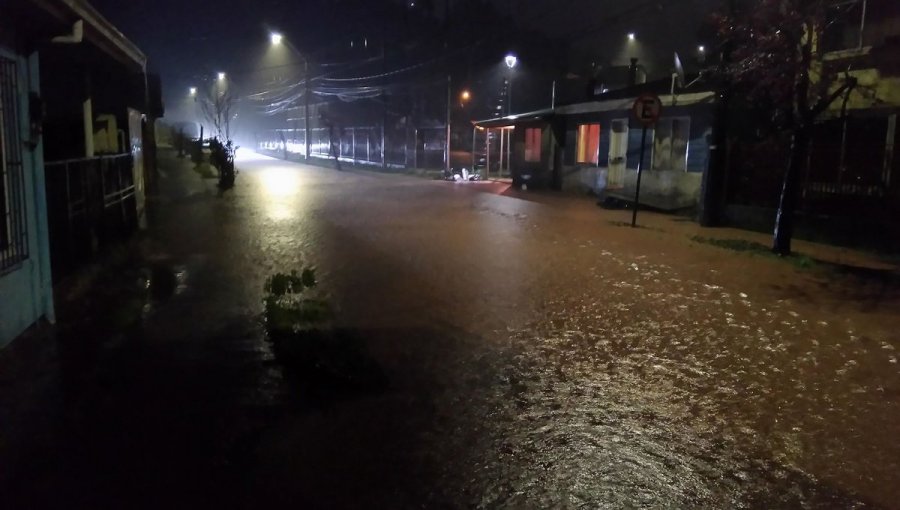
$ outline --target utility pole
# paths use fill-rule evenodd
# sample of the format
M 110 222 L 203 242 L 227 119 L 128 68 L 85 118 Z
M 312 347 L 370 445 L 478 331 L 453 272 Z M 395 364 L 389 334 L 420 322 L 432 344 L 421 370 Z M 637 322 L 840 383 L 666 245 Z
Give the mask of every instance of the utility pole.
M 726 188 L 725 184 L 726 178 L 725 174 L 728 168 L 727 137 L 729 107 L 732 86 L 726 70 L 730 62 L 733 49 L 732 35 L 728 39 L 723 47 L 719 65 L 720 75 L 724 77 L 718 87 L 716 100 L 712 136 L 712 143 L 710 147 L 710 165 L 704 173 L 701 183 L 701 199 L 699 219 L 701 226 L 717 226 L 722 222 L 723 206 L 725 199 Z M 733 19 L 736 14 L 735 0 L 728 0 L 729 16 Z
M 447 75 L 447 100 L 446 123 L 445 130 L 446 130 L 445 153 L 445 170 L 449 176 L 450 168 L 450 153 L 451 131 L 451 114 L 452 102 L 451 79 L 451 75 Z
M 305 91 L 304 95 L 305 99 L 305 105 L 304 109 L 305 119 L 305 158 L 308 162 L 311 154 L 310 131 L 310 97 L 311 93 L 309 67 L 308 59 L 304 56 L 305 82 Z
M 556 97 L 556 91 L 557 81 L 554 79 L 552 83 L 551 98 L 551 109 L 555 109 Z
M 384 171 L 387 167 L 386 156 L 386 134 L 387 112 L 387 98 L 384 86 L 382 86 L 381 98 L 382 108 L 381 139 L 381 156 L 382 168 Z M 383 74 L 386 69 L 386 34 L 384 16 L 382 16 L 381 34 L 382 72 Z

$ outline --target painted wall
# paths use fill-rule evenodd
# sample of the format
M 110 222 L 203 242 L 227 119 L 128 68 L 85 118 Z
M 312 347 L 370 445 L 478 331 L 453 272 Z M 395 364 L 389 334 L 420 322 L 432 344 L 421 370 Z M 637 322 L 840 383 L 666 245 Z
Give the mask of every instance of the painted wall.
M 638 162 L 640 158 L 641 128 L 631 117 L 630 111 L 610 111 L 566 116 L 566 140 L 562 168 L 562 188 L 568 191 L 599 194 L 612 193 L 626 197 L 634 196 Z M 653 169 L 653 149 L 655 134 L 654 129 L 648 129 L 643 159 L 644 166 L 641 185 L 641 203 L 663 209 L 681 209 L 699 206 L 701 177 L 709 164 L 709 149 L 713 111 L 711 104 L 703 104 L 664 106 L 662 120 L 674 117 L 690 119 L 688 143 L 684 168 L 674 169 Z M 610 137 L 612 120 L 628 119 L 627 147 L 623 188 L 614 190 L 608 189 L 610 173 Z M 601 123 L 598 164 L 579 164 L 575 162 L 577 125 L 584 123 Z
M 0 276 L 0 347 L 4 346 L 43 316 L 52 322 L 54 318 L 47 229 L 47 209 L 46 205 L 42 142 L 34 150 L 22 149 L 24 183 L 25 211 L 29 257 L 16 266 Z M 39 91 L 38 57 L 36 53 L 28 57 L 18 54 L 13 48 L 0 46 L 0 56 L 15 60 L 17 64 L 19 137 L 21 141 L 30 140 L 28 93 Z

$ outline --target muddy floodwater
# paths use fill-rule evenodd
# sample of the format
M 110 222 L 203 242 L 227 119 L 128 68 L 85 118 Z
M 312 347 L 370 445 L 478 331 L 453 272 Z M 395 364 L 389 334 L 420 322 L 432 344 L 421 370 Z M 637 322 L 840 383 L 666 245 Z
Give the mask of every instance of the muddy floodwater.
M 30 362 L 41 374 L 5 376 L 0 391 L 9 419 L 0 453 L 3 487 L 14 502 L 35 501 L 38 507 L 89 506 L 106 503 L 145 507 L 208 503 L 226 507 L 288 506 L 318 508 L 900 508 L 900 294 L 895 271 L 867 260 L 848 252 L 798 243 L 797 250 L 840 265 L 809 267 L 694 242 L 690 236 L 747 236 L 730 230 L 704 230 L 675 216 L 641 213 L 639 230 L 623 227 L 631 213 L 599 209 L 587 198 L 511 191 L 505 183 L 455 183 L 306 166 L 245 152 L 238 161 L 237 186 L 226 194 L 165 153 L 160 193 L 151 203 L 150 227 L 136 244 L 137 275 L 152 292 L 142 294 L 140 322 L 122 330 L 62 332 L 49 340 L 53 351 Z M 263 283 L 271 273 L 316 266 L 320 293 L 335 308 L 333 327 L 355 332 L 389 383 L 376 391 L 338 394 L 291 379 L 274 357 L 261 322 Z M 0 355 L 0 368 L 11 366 L 14 349 Z

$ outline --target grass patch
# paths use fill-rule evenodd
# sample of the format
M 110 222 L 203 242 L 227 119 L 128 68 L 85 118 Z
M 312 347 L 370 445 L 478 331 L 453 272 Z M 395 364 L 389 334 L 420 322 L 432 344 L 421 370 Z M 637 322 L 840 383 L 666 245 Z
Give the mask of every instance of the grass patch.
M 756 256 L 757 255 L 787 261 L 791 263 L 795 266 L 802 269 L 809 269 L 814 268 L 817 264 L 816 260 L 806 255 L 798 253 L 794 253 L 785 257 L 775 254 L 770 247 L 757 242 L 738 239 L 721 239 L 709 238 L 696 235 L 689 238 L 694 242 L 706 244 L 733 251 L 745 253 Z

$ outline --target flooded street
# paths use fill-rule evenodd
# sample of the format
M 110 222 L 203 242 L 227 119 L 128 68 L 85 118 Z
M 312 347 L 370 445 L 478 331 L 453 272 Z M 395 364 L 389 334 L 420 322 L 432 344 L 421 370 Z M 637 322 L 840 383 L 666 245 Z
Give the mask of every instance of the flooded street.
M 109 503 L 148 508 L 193 503 L 238 507 L 595 508 L 898 508 L 900 493 L 900 293 L 893 273 L 865 279 L 691 242 L 692 235 L 729 237 L 731 230 L 704 230 L 677 217 L 641 212 L 639 230 L 623 227 L 631 212 L 599 209 L 589 199 L 515 192 L 502 183 L 455 183 L 307 166 L 239 152 L 236 188 L 223 194 L 184 166 L 164 157 L 160 196 L 151 202 L 150 227 L 139 247 L 142 263 L 164 268 L 163 284 L 153 268 L 142 273 L 150 290 L 138 325 L 119 331 L 64 333 L 32 390 L 10 376 L 0 388 L 12 421 L 2 431 L 11 440 L 0 448 L 3 487 L 15 502 L 38 501 L 38 506 L 81 507 Z M 320 292 L 335 308 L 334 327 L 358 332 L 389 381 L 384 391 L 335 397 L 292 383 L 274 359 L 260 322 L 264 280 L 273 273 L 316 266 Z M 853 255 L 822 248 L 831 257 L 854 263 Z M 797 250 L 814 256 L 816 248 L 799 242 Z

